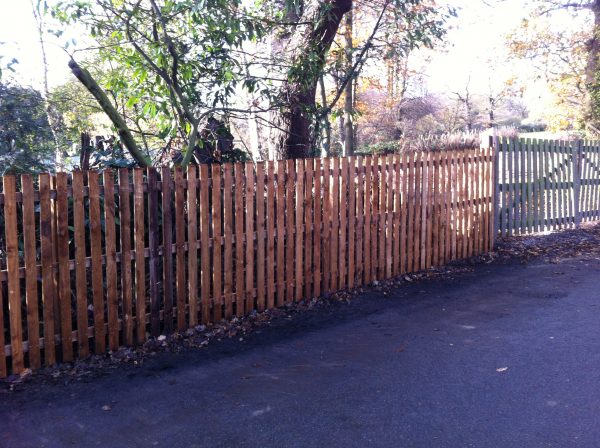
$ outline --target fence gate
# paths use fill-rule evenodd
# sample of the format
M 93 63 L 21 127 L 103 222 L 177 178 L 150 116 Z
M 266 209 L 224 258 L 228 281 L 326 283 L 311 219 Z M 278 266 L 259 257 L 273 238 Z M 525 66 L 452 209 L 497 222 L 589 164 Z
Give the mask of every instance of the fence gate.
M 592 143 L 581 143 L 580 164 L 580 175 L 581 179 L 579 200 L 581 221 L 586 222 L 600 220 L 600 143 L 596 142 Z
M 531 140 L 532 139 L 497 139 L 496 144 L 498 170 L 497 189 L 497 231 L 502 236 L 526 234 L 573 227 L 584 221 L 600 220 L 600 142 Z

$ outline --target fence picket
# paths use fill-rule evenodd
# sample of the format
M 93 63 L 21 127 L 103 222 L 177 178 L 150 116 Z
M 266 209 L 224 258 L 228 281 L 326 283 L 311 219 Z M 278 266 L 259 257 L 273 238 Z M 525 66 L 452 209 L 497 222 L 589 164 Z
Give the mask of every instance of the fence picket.
M 146 303 L 147 299 L 146 278 L 146 261 L 144 252 L 145 248 L 145 217 L 143 180 L 144 172 L 143 168 L 136 168 L 133 173 L 134 191 L 134 233 L 135 255 L 135 285 L 136 294 L 135 301 L 136 323 L 136 337 L 138 343 L 143 343 L 146 339 Z
M 368 284 L 372 282 L 371 271 L 371 238 L 372 216 L 371 192 L 373 183 L 372 176 L 372 157 L 367 157 L 364 161 L 364 193 L 363 197 L 364 209 L 363 232 L 363 236 L 362 240 L 364 245 L 363 252 L 364 265 L 363 272 L 364 283 Z
M 401 176 L 401 164 L 402 156 L 399 154 L 395 154 L 392 159 L 393 163 L 392 173 L 393 177 L 393 183 L 394 201 L 391 213 L 392 225 L 392 275 L 396 276 L 400 274 L 401 258 L 402 253 L 400 248 L 401 228 L 401 223 L 402 217 L 401 210 L 403 198 Z
M 218 163 L 211 166 L 211 197 L 212 245 L 212 320 L 215 322 L 221 321 L 223 314 L 223 288 L 222 269 L 223 264 L 222 255 L 223 250 L 222 215 L 222 198 L 221 167 Z M 262 181 L 264 184 L 264 173 L 263 171 Z M 264 245 L 263 248 L 263 256 L 258 259 L 264 258 Z M 261 298 L 264 300 L 264 290 Z
M 275 306 L 275 243 L 275 222 L 276 218 L 275 213 L 275 180 L 274 161 L 267 161 L 266 198 L 266 221 L 267 219 L 266 229 L 266 305 L 269 309 Z
M 407 249 L 407 263 L 405 272 L 413 272 L 414 268 L 414 246 L 415 212 L 416 207 L 415 204 L 416 199 L 415 190 L 415 161 L 416 153 L 412 152 L 407 155 L 408 184 L 407 207 L 407 235 L 406 239 Z
M 99 177 L 97 172 L 93 171 L 88 173 L 89 203 L 90 229 L 91 278 L 92 282 L 92 297 L 94 332 L 94 350 L 97 355 L 105 351 L 104 308 L 104 293 L 102 263 L 101 218 Z
M 349 158 L 348 199 L 348 232 L 347 237 L 348 241 L 347 250 L 347 257 L 348 261 L 347 266 L 347 284 L 348 288 L 353 288 L 355 283 L 356 267 L 356 227 L 357 223 L 356 210 L 357 189 L 356 180 L 357 179 L 356 164 L 357 158 L 353 156 Z
M 21 293 L 19 275 L 19 257 L 16 202 L 16 180 L 14 176 L 10 175 L 3 178 L 4 207 L 4 220 L 7 270 L 8 274 L 8 289 L 9 323 L 11 346 L 12 372 L 18 374 L 25 369 L 24 359 L 21 308 Z M 57 197 L 60 201 L 62 207 L 66 202 L 66 184 L 66 179 L 62 176 L 60 178 L 65 180 L 65 186 L 63 190 L 61 181 L 60 197 L 57 190 Z M 61 225 L 61 233 L 60 238 L 61 248 L 64 249 L 64 225 Z M 64 300 L 64 292 L 62 289 L 59 296 L 62 304 Z M 60 267 L 64 270 L 64 262 L 65 254 L 63 254 Z M 61 206 L 61 221 L 64 217 L 64 211 Z M 68 247 L 67 245 L 66 257 L 68 257 Z
M 27 325 L 28 355 L 28 359 L 30 367 L 36 369 L 41 366 L 40 349 L 39 322 L 39 315 L 38 292 L 37 284 L 38 280 L 37 270 L 35 210 L 33 181 L 31 175 L 26 174 L 21 176 L 21 189 L 23 197 L 22 205 L 23 221 L 23 244 L 25 267 L 25 282 Z M 83 293 L 87 292 L 83 283 Z M 85 343 L 87 344 L 87 324 Z M 84 352 L 86 356 L 88 352 Z
M 339 215 L 339 241 L 338 246 L 339 250 L 338 259 L 339 264 L 337 277 L 338 279 L 338 284 L 336 289 L 343 289 L 347 286 L 346 279 L 346 261 L 347 227 L 348 223 L 347 218 L 347 212 L 348 198 L 347 194 L 348 186 L 348 158 L 345 157 L 341 159 L 340 174 Z
M 163 279 L 162 283 L 163 313 L 163 326 L 165 334 L 173 331 L 173 310 L 174 306 L 173 299 L 173 256 L 172 252 L 173 240 L 173 228 L 172 195 L 171 171 L 168 166 L 163 166 L 161 170 L 161 176 L 162 192 L 161 197 L 162 213 L 163 217 L 162 222 L 162 243 L 163 249 L 162 253 Z
M 123 168 L 119 170 L 119 204 L 120 226 L 121 277 L 122 316 L 123 326 L 123 343 L 128 346 L 132 345 L 134 341 L 133 334 L 133 288 L 131 256 L 131 215 L 130 192 L 129 170 Z
M 199 241 L 198 232 L 197 186 L 198 184 L 197 169 L 196 165 L 190 164 L 187 169 L 187 243 L 188 247 L 187 266 L 187 271 L 188 275 L 187 280 L 187 300 L 189 305 L 188 318 L 189 326 L 192 327 L 196 326 L 198 322 L 198 299 L 199 295 L 198 282 L 198 261 L 199 257 L 198 246 Z M 236 233 L 236 245 L 239 240 Z M 239 290 L 236 291 L 239 299 Z M 238 173 L 236 171 L 236 179 Z M 238 216 L 242 216 L 241 212 Z
M 6 359 L 5 341 L 4 312 L 3 284 L 0 281 L 0 378 L 5 378 L 8 374 Z M 53 345 L 53 341 L 49 340 L 49 345 Z
M 330 166 L 331 158 L 324 158 L 322 163 L 323 167 L 323 183 L 322 187 L 323 191 L 323 197 L 322 201 L 323 205 L 323 249 L 322 253 L 323 271 L 323 288 L 324 292 L 330 292 L 332 288 L 331 285 L 331 224 L 332 220 L 331 211 L 331 183 Z
M 236 316 L 243 316 L 244 312 L 244 300 L 245 296 L 244 273 L 245 268 L 244 255 L 244 181 L 243 164 L 238 163 L 234 165 L 235 189 L 235 214 L 234 218 L 235 222 L 235 283 L 236 305 Z
M 254 166 L 252 162 L 246 162 L 245 169 L 245 190 L 246 220 L 246 233 L 245 237 L 246 241 L 246 283 L 245 290 L 246 294 L 245 301 L 245 314 L 254 309 L 254 278 L 255 274 L 254 261 L 255 257 L 254 252 L 254 239 L 255 209 L 254 205 L 255 197 L 255 179 Z M 207 271 L 210 269 L 207 256 L 207 262 L 206 267 Z
M 112 171 L 108 170 L 103 172 L 104 198 L 105 238 L 106 276 L 107 309 L 108 327 L 109 346 L 110 350 L 117 350 L 119 346 L 119 325 L 118 310 L 117 287 L 116 239 L 116 226 L 115 222 L 116 218 L 114 194 L 114 176 Z
M 338 260 L 339 253 L 340 223 L 339 210 L 340 188 L 340 158 L 335 156 L 332 160 L 331 192 L 330 194 L 331 206 L 331 231 L 330 242 L 331 246 L 330 257 L 330 290 L 337 290 L 339 284 L 338 271 L 339 267 Z
M 148 218 L 149 252 L 149 269 L 150 313 L 151 334 L 156 337 L 160 335 L 159 280 L 159 260 L 158 256 L 159 238 L 159 204 L 157 186 L 157 171 L 153 168 L 148 168 L 147 174 L 148 178 Z
M 371 260 L 371 270 L 370 277 L 372 281 L 378 280 L 378 274 L 377 276 L 379 266 L 378 249 L 378 229 L 380 217 L 379 206 L 379 187 L 380 183 L 379 168 L 379 156 L 373 156 L 371 168 L 372 189 L 371 190 L 371 223 L 370 234 L 371 242 L 370 244 L 371 252 L 370 256 Z
M 394 155 L 390 154 L 385 158 L 386 170 L 386 183 L 385 185 L 387 201 L 386 207 L 385 252 L 385 257 L 386 261 L 385 268 L 385 278 L 387 279 L 392 277 L 393 273 L 393 254 L 394 222 L 394 192 L 398 190 L 393 189 L 395 185 L 394 180 Z
M 78 355 L 83 358 L 89 354 L 89 349 L 87 317 L 88 310 L 87 303 L 86 253 L 85 224 L 84 202 L 83 193 L 84 185 L 83 174 L 80 170 L 72 173 L 73 203 L 73 217 L 75 260 L 76 306 L 77 339 L 78 343 Z M 23 181 L 24 204 L 25 202 L 25 187 L 26 183 Z M 31 199 L 33 199 L 33 188 L 31 188 Z M 33 246 L 35 249 L 35 241 L 33 241 Z M 27 236 L 27 232 L 24 232 L 24 236 Z
M 295 254 L 294 258 L 295 266 L 295 289 L 294 300 L 299 302 L 302 298 L 303 282 L 303 234 L 304 212 L 304 161 L 299 158 L 296 162 L 296 189 L 295 193 L 296 203 L 295 240 Z
M 322 271 L 321 264 L 322 230 L 322 223 L 321 194 L 322 190 L 321 183 L 321 159 L 316 158 L 313 159 L 314 181 L 314 193 L 312 206 L 314 214 L 314 242 L 313 246 L 314 268 L 314 296 L 318 298 L 321 294 Z
M 233 167 L 231 163 L 227 163 L 222 165 L 223 173 L 223 240 L 224 244 L 223 255 L 223 279 L 224 315 L 226 319 L 230 319 L 233 315 L 233 238 L 234 234 L 233 229 Z
M 175 167 L 174 179 L 175 183 L 175 242 L 176 252 L 175 263 L 176 261 L 175 272 L 176 306 L 177 310 L 176 313 L 177 331 L 183 331 L 187 328 L 186 319 L 186 297 L 188 293 L 186 281 L 185 248 L 185 229 L 186 225 L 185 220 L 185 182 L 182 167 Z M 123 220 L 123 215 L 120 216 Z
M 61 344 L 63 361 L 73 361 L 73 356 L 72 337 L 71 292 L 69 260 L 68 193 L 68 178 L 66 173 L 57 173 L 56 178 L 57 237 L 58 279 L 58 289 Z
M 285 302 L 285 242 L 285 176 L 285 161 L 280 159 L 277 163 L 277 169 L 276 212 L 276 230 L 277 234 L 276 249 L 276 274 L 277 306 L 282 306 Z M 242 209 L 236 209 L 236 213 L 241 223 Z M 241 236 L 242 228 L 240 227 L 239 231 Z M 239 268 L 242 269 L 244 265 L 240 265 Z M 236 168 L 240 165 L 237 163 Z
M 379 191 L 378 200 L 378 205 L 379 209 L 377 233 L 378 237 L 378 260 L 377 279 L 382 280 L 386 278 L 386 226 L 387 204 L 387 199 L 388 187 L 386 182 L 387 170 L 387 155 L 379 157 L 378 178 L 378 187 Z
M 54 282 L 53 250 L 52 213 L 50 190 L 50 176 L 42 173 L 39 177 L 40 217 L 40 245 L 42 277 L 43 332 L 44 338 L 44 360 L 46 365 L 52 365 L 56 362 L 55 345 L 55 317 L 54 312 L 56 301 L 56 290 Z M 0 364 L 4 353 L 4 340 L 3 333 L 0 342 Z M 3 288 L 0 283 L 0 290 Z M 92 222 L 89 227 L 93 227 Z
M 356 193 L 356 205 L 357 223 L 355 231 L 356 233 L 356 245 L 355 253 L 356 259 L 354 281 L 355 282 L 362 285 L 365 271 L 364 267 L 365 265 L 363 246 L 363 238 L 365 230 L 365 198 L 364 194 L 365 168 L 364 160 L 363 156 L 358 156 L 356 160 L 356 173 L 357 171 L 356 182 L 357 186 Z
M 285 257 L 287 262 L 285 269 L 285 299 L 286 303 L 291 303 L 294 299 L 294 282 L 295 264 L 290 262 L 294 259 L 295 241 L 294 220 L 295 216 L 294 207 L 295 175 L 295 161 L 290 159 L 286 161 L 286 177 L 285 181 L 286 195 L 285 202 L 286 200 L 285 245 Z M 329 221 L 324 221 L 327 226 Z
M 312 249 L 313 245 L 312 241 L 313 225 L 312 189 L 313 187 L 313 163 L 312 159 L 306 159 L 304 169 L 305 176 L 304 185 L 304 219 L 303 226 L 305 234 L 304 239 L 304 270 L 303 274 L 304 280 L 303 296 L 307 298 L 311 297 L 313 284 Z

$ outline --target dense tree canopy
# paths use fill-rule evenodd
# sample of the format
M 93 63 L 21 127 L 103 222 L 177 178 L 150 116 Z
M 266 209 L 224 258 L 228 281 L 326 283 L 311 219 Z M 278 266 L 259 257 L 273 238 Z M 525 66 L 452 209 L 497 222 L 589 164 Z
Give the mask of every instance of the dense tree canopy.
M 53 156 L 53 136 L 47 118 L 42 97 L 40 93 L 32 89 L 3 83 L 0 82 L 0 175 L 7 173 L 32 172 L 48 169 L 52 164 Z
M 123 142 L 137 162 L 143 165 L 158 159 L 156 152 L 171 153 L 174 146 L 184 155 L 174 160 L 184 164 L 200 155 L 210 142 L 198 137 L 210 133 L 209 120 L 218 120 L 227 128 L 237 127 L 256 134 L 251 140 L 265 140 L 263 152 L 250 148 L 254 157 L 303 157 L 320 152 L 318 141 L 321 121 L 332 113 L 345 92 L 349 92 L 368 58 L 398 57 L 419 45 L 431 45 L 442 36 L 447 13 L 428 0 L 383 0 L 355 4 L 350 0 L 266 0 L 253 3 L 225 0 L 100 0 L 92 1 L 69 0 L 58 3 L 52 14 L 63 23 L 85 25 L 91 39 L 85 56 L 75 52 L 71 65 L 72 71 L 93 95 L 101 108 L 107 113 Z M 354 9 L 361 12 L 368 33 L 356 46 L 350 36 L 345 69 L 335 70 L 338 61 L 327 56 L 338 35 L 343 35 L 342 18 Z M 324 77 L 327 90 L 326 103 L 316 101 L 317 87 Z

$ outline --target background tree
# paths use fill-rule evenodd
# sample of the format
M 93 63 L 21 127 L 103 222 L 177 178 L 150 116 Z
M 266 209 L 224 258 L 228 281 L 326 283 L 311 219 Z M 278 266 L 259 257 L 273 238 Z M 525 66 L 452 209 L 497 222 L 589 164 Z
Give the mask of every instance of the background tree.
M 211 118 L 220 120 L 227 129 L 251 132 L 255 143 L 258 135 L 267 136 L 270 157 L 302 157 L 319 152 L 316 144 L 320 125 L 334 110 L 344 93 L 348 91 L 347 109 L 351 109 L 353 84 L 376 42 L 382 24 L 390 14 L 405 23 L 412 32 L 399 31 L 405 46 L 428 44 L 434 36 L 441 36 L 443 23 L 432 6 L 424 7 L 421 0 L 380 0 L 369 5 L 372 12 L 368 35 L 363 44 L 347 52 L 346 67 L 334 92 L 327 95 L 328 103 L 317 105 L 316 89 L 324 74 L 329 72 L 329 50 L 339 32 L 344 15 L 352 9 L 352 0 L 270 0 L 250 6 L 239 1 L 211 0 L 200 5 L 193 0 L 124 0 L 119 2 L 98 0 L 92 5 L 74 0 L 61 2 L 54 15 L 65 23 L 76 22 L 86 25 L 96 43 L 93 47 L 103 62 L 115 70 L 111 78 L 98 80 L 75 61 L 70 62 L 74 73 L 91 90 L 104 111 L 109 114 L 125 145 L 141 164 L 149 163 L 147 150 L 138 148 L 139 140 L 131 127 L 132 121 L 158 129 L 158 136 L 167 141 L 185 142 L 181 164 L 188 163 L 198 146 L 196 140 Z M 119 106 L 125 98 L 125 109 Z
M 32 89 L 0 82 L 0 176 L 9 173 L 34 172 L 47 170 L 53 166 L 54 145 L 52 131 L 48 122 L 43 98 L 39 91 Z

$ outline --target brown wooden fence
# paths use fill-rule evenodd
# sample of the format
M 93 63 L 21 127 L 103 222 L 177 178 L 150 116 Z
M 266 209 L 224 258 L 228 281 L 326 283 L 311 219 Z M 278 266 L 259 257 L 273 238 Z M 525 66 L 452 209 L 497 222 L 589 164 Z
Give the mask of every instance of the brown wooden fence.
M 2 178 L 0 208 L 0 377 L 33 368 L 142 343 L 149 337 L 179 331 L 198 324 L 276 307 L 285 303 L 428 268 L 490 250 L 493 238 L 493 161 L 491 149 L 480 149 L 365 157 L 313 159 L 237 164 L 190 166 L 187 171 L 163 169 L 78 172 Z

